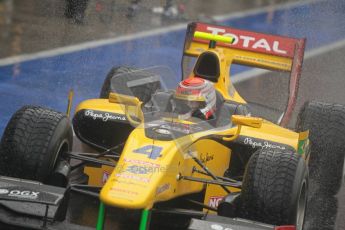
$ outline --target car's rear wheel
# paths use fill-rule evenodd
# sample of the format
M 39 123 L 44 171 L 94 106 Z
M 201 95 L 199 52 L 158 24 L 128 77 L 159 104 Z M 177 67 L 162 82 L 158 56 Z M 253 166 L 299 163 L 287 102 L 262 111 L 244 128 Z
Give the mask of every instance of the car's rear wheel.
M 276 149 L 261 149 L 254 153 L 248 162 L 244 177 L 240 200 L 241 204 L 240 213 L 240 217 L 275 225 L 296 225 L 296 229 L 301 230 L 303 226 L 306 206 L 308 187 L 308 171 L 304 159 L 293 151 Z
M 311 188 L 314 191 L 318 190 L 319 191 L 326 195 L 335 195 L 339 190 L 344 178 L 345 141 L 345 106 L 336 104 L 332 104 L 317 102 L 308 102 L 303 106 L 298 118 L 296 129 L 299 131 L 309 130 L 309 137 L 311 149 L 309 164 Z
M 114 67 L 110 70 L 105 79 L 100 93 L 100 97 L 105 99 L 109 97 L 110 92 L 115 92 L 132 96 L 139 98 L 142 102 L 146 103 L 151 99 L 151 95 L 158 89 L 160 88 L 160 82 L 150 82 L 142 84 L 138 84 L 137 86 L 130 87 L 126 85 L 123 88 L 122 84 L 127 82 L 150 77 L 153 75 L 145 70 L 141 70 L 137 68 L 131 67 L 119 66 L 121 67 Z M 113 78 L 122 78 L 114 82 L 119 84 L 115 85 L 111 83 Z M 131 91 L 127 91 L 129 87 Z
M 73 133 L 68 118 L 64 114 L 45 108 L 37 106 L 24 106 L 14 114 L 7 125 L 0 144 L 0 174 L 2 175 L 39 181 L 45 183 L 62 186 L 61 184 L 57 184 L 53 181 L 49 180 L 55 167 L 62 158 L 63 152 L 71 151 L 73 140 Z
M 341 186 L 344 186 L 345 148 L 345 106 L 337 104 L 331 104 L 319 102 L 308 102 L 303 106 L 299 115 L 296 127 L 297 131 L 302 131 L 309 130 L 310 150 L 309 168 L 310 174 L 310 192 L 308 196 L 308 206 L 306 218 L 306 225 L 308 229 L 334 229 L 337 213 L 337 199 L 340 197 L 335 195 L 340 191 Z

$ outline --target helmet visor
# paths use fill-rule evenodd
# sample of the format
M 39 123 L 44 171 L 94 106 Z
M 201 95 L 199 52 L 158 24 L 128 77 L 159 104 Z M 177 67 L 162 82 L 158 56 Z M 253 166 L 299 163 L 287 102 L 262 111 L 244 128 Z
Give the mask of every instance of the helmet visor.
M 202 108 L 205 107 L 205 102 L 203 101 L 192 101 L 184 100 L 176 98 L 174 98 L 175 113 L 176 112 L 179 114 L 183 114 L 192 113 L 197 110 Z

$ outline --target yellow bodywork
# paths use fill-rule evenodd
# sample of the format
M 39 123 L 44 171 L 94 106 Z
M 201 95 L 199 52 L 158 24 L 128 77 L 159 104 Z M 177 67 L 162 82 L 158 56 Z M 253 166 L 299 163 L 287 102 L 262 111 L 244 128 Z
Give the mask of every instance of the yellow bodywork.
M 201 169 L 192 158 L 193 155 L 202 160 L 209 170 L 218 176 L 223 176 L 225 171 L 229 167 L 231 155 L 231 149 L 211 139 L 203 139 L 202 137 L 213 135 L 226 136 L 237 131 L 237 126 L 230 129 L 218 130 L 211 130 L 190 135 L 171 141 L 163 141 L 153 140 L 146 137 L 142 126 L 138 126 L 129 136 L 120 158 L 115 169 L 104 165 L 100 167 L 89 166 L 85 167 L 84 171 L 89 177 L 89 185 L 98 186 L 103 186 L 100 197 L 103 202 L 108 205 L 126 208 L 141 209 L 148 209 L 152 207 L 154 203 L 161 201 L 166 201 L 187 194 L 200 192 L 206 188 L 206 194 L 204 202 L 208 205 L 226 194 L 224 190 L 219 186 L 213 185 L 205 185 L 199 182 L 193 182 L 185 180 L 180 180 L 179 176 L 194 176 L 200 178 L 212 179 L 208 176 L 193 172 L 193 168 Z M 300 134 L 276 125 L 263 119 L 260 128 L 247 126 L 247 120 L 243 119 L 243 125 L 241 129 L 240 136 L 262 139 L 290 146 L 297 151 Z M 84 102 L 78 106 L 77 110 L 92 108 L 96 110 L 110 111 L 118 113 L 123 113 L 125 108 L 121 105 L 112 103 L 105 99 L 92 99 Z M 152 149 L 148 149 L 146 154 L 139 154 L 134 151 L 145 146 L 153 146 L 161 149 L 160 156 L 155 159 L 150 159 L 148 155 Z M 240 190 L 233 188 L 228 189 L 233 192 Z
M 190 145 L 190 137 L 176 141 L 155 141 L 154 146 L 162 148 L 161 155 L 158 159 L 150 159 L 144 154 L 135 153 L 134 150 L 143 146 L 148 143 L 152 143 L 152 140 L 145 139 L 142 129 L 137 129 L 131 134 L 130 139 L 135 138 L 135 141 L 126 144 L 124 151 L 126 154 L 122 155 L 116 168 L 109 178 L 109 182 L 103 188 L 101 192 L 101 200 L 109 205 L 127 208 L 144 209 L 151 208 L 154 203 L 160 201 L 165 201 L 182 195 L 199 192 L 203 189 L 204 185 L 202 183 L 180 180 L 178 176 L 193 176 L 193 167 L 200 168 L 191 157 L 188 153 L 195 155 L 199 158 L 204 160 L 205 164 L 218 175 L 222 175 L 229 165 L 222 162 L 229 162 L 230 156 L 230 150 L 224 147 L 215 141 L 201 140 Z M 136 174 L 128 170 L 133 165 L 144 171 L 146 174 Z M 215 156 L 214 149 L 217 149 L 219 156 Z
M 200 192 L 206 190 L 204 203 L 211 206 L 227 193 L 219 185 L 207 185 L 203 183 L 190 181 L 181 179 L 182 176 L 191 176 L 201 178 L 212 179 L 208 176 L 197 173 L 194 169 L 202 170 L 198 164 L 192 159 L 194 157 L 202 161 L 215 176 L 222 176 L 229 166 L 231 157 L 231 149 L 225 144 L 214 140 L 214 136 L 223 137 L 224 142 L 231 140 L 231 135 L 238 134 L 237 138 L 242 138 L 255 148 L 259 144 L 250 139 L 266 140 L 268 146 L 263 141 L 261 147 L 278 147 L 268 141 L 293 148 L 297 153 L 301 142 L 305 143 L 308 137 L 308 133 L 297 133 L 260 118 L 260 125 L 255 125 L 255 120 L 248 120 L 244 117 L 237 117 L 236 122 L 237 126 L 198 132 L 170 141 L 165 141 L 150 139 L 145 134 L 143 118 L 129 136 L 122 152 L 121 156 L 114 169 L 108 166 L 95 167 L 87 166 L 84 171 L 89 177 L 89 185 L 103 186 L 99 198 L 107 205 L 135 209 L 150 209 L 157 202 L 170 200 L 183 195 Z M 209 48 L 206 43 L 192 42 L 183 54 L 197 57 L 204 51 L 212 52 L 218 57 L 220 64 L 220 76 L 218 82 L 214 85 L 226 100 L 241 103 L 246 103 L 232 85 L 229 74 L 231 64 L 236 63 L 283 71 L 290 71 L 292 67 L 292 60 L 288 58 L 223 47 Z M 116 94 L 111 94 L 110 99 L 95 99 L 84 101 L 77 107 L 77 111 L 84 109 L 113 112 L 124 114 L 131 113 L 138 117 L 138 101 L 133 98 L 123 98 L 122 104 Z M 240 191 L 236 187 L 228 189 L 233 192 Z M 300 153 L 304 156 L 303 148 Z

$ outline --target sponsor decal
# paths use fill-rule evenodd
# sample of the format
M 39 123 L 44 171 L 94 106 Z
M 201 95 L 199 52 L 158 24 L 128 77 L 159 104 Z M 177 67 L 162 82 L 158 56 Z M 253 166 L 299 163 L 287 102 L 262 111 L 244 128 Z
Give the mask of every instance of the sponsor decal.
M 119 188 L 115 187 L 113 187 L 109 190 L 112 191 L 123 193 L 130 195 L 136 195 L 140 194 L 138 192 L 126 189 Z
M 126 168 L 125 172 L 127 172 L 135 174 L 149 174 L 150 172 L 150 168 L 148 167 L 136 165 L 131 165 Z
M 256 49 L 260 50 L 261 49 L 267 52 L 272 52 L 278 54 L 287 54 L 287 50 L 285 50 L 280 48 L 280 43 L 279 41 L 267 38 L 262 38 L 254 36 L 248 35 L 244 35 L 226 32 L 226 30 L 221 28 L 212 27 L 208 26 L 206 31 L 213 32 L 211 33 L 217 35 L 219 34 L 225 36 L 233 37 L 234 39 L 233 45 L 237 45 L 244 48 L 250 48 L 256 50 Z
M 163 185 L 158 187 L 156 191 L 156 195 L 158 195 L 164 192 L 170 188 L 170 184 L 167 183 Z
M 161 156 L 160 154 L 163 148 L 159 146 L 151 145 L 146 145 L 146 146 L 133 150 L 134 153 L 144 154 L 148 156 L 148 158 L 152 159 L 156 159 Z
M 201 153 L 200 155 L 200 159 L 202 163 L 205 163 L 214 159 L 214 155 L 212 154 L 207 153 L 205 154 Z
M 40 192 L 36 192 L 27 190 L 22 191 L 20 190 L 10 190 L 8 194 L 8 196 L 13 197 L 15 197 L 23 199 L 37 199 L 39 194 L 40 194 Z
M 259 33 L 232 28 L 226 27 L 217 27 L 198 23 L 197 26 L 196 31 L 211 33 L 217 35 L 229 36 L 234 38 L 234 41 L 231 45 L 222 43 L 221 46 L 231 46 L 235 48 L 254 51 L 264 53 L 280 56 L 292 58 L 294 53 L 295 44 L 297 43 L 296 39 L 274 35 Z
M 212 230 L 234 230 L 232 228 L 226 227 L 221 226 L 223 225 L 217 224 L 211 224 L 211 226 L 210 226 Z
M 0 189 L 0 195 L 7 194 L 9 193 L 9 190 L 7 189 Z
M 140 160 L 131 159 L 127 159 L 125 158 L 124 160 L 125 164 L 118 164 L 115 169 L 115 172 L 120 174 L 121 173 L 126 173 L 146 175 L 150 175 L 156 173 L 163 173 L 176 174 L 178 171 L 179 166 L 171 165 L 162 165 L 144 161 Z
M 142 184 L 127 180 L 122 180 L 118 178 L 115 179 L 117 180 L 113 180 L 117 183 L 125 185 L 134 186 L 142 188 L 146 188 L 147 186 L 147 184 Z
M 132 180 L 145 183 L 149 183 L 150 182 L 150 178 L 146 178 L 134 175 L 124 174 L 116 174 L 116 177 L 121 178 Z
M 108 120 L 125 121 L 126 121 L 126 117 L 122 115 L 113 114 L 111 113 L 107 113 L 97 112 L 93 110 L 86 110 L 84 114 L 85 116 L 90 117 L 94 120 L 99 119 L 103 121 L 103 122 L 107 122 Z
M 217 208 L 219 203 L 223 198 L 222 196 L 211 196 L 209 200 L 209 204 L 208 204 L 210 207 Z
M 246 61 L 255 62 L 259 64 L 272 65 L 289 70 L 291 68 L 291 64 L 288 63 L 275 61 L 263 59 L 262 58 L 258 58 L 250 56 L 239 55 L 235 55 L 235 59 L 240 60 Z
M 286 147 L 279 145 L 271 143 L 267 141 L 262 141 L 254 140 L 251 138 L 247 138 L 249 137 L 245 138 L 243 143 L 246 145 L 250 145 L 253 148 L 261 148 L 265 149 L 269 148 L 274 149 L 278 149 L 285 150 L 286 148 Z
M 150 167 L 154 167 L 154 168 L 158 167 L 156 168 L 160 167 L 160 164 L 153 163 L 146 161 L 134 159 L 130 159 L 126 158 L 125 157 L 124 162 L 136 164 L 143 165 Z
M 303 154 L 309 155 L 310 150 L 309 143 L 309 138 L 308 140 L 309 134 L 309 130 L 302 132 L 299 133 L 299 138 L 297 152 L 302 155 Z
M 111 174 L 105 171 L 103 171 L 102 182 L 104 185 L 108 179 L 109 179 L 110 175 Z

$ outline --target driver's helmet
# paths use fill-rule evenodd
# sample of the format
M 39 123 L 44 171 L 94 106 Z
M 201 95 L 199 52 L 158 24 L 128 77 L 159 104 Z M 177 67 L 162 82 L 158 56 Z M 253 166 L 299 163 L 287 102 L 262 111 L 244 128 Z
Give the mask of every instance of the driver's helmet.
M 216 92 L 213 83 L 209 81 L 202 78 L 196 77 L 190 77 L 180 82 L 178 86 L 174 95 L 175 107 L 175 111 L 177 111 L 180 119 L 187 119 L 192 116 L 204 119 L 208 119 L 213 118 L 215 112 L 216 106 Z

